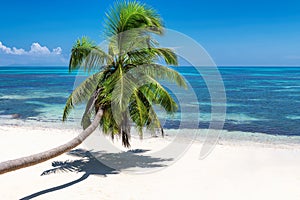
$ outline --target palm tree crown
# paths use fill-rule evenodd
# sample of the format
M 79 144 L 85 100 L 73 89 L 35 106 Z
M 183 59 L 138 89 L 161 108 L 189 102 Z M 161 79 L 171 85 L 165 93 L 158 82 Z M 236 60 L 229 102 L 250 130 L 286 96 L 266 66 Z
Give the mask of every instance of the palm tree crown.
M 95 73 L 87 78 L 83 83 L 74 90 L 67 100 L 63 115 L 63 121 L 66 120 L 71 110 L 75 105 L 86 102 L 86 108 L 81 123 L 84 129 L 88 127 L 91 123 L 91 119 L 99 110 L 103 110 L 103 115 L 100 121 L 100 126 L 105 134 L 110 134 L 113 139 L 117 135 L 122 138 L 122 143 L 125 147 L 129 147 L 130 131 L 130 127 L 134 123 L 141 137 L 142 137 L 144 127 L 151 130 L 155 128 L 159 128 L 163 135 L 163 130 L 159 120 L 153 108 L 153 104 L 158 104 L 170 114 L 176 112 L 178 107 L 175 101 L 161 84 L 156 79 L 174 82 L 181 87 L 187 87 L 184 79 L 174 70 L 158 63 L 158 61 L 164 61 L 166 65 L 178 65 L 177 57 L 175 53 L 172 49 L 158 47 L 158 42 L 153 39 L 153 35 L 162 35 L 164 31 L 162 20 L 155 10 L 141 3 L 134 1 L 128 2 L 118 2 L 106 13 L 106 17 L 104 34 L 108 42 L 107 52 L 85 37 L 78 39 L 72 49 L 69 67 L 69 71 L 78 70 L 81 66 L 87 71 Z

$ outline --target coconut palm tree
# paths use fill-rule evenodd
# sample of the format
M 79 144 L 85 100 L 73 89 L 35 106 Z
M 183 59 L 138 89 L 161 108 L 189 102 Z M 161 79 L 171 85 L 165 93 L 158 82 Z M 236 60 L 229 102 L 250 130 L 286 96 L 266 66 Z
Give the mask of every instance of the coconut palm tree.
M 5 162 L 0 164 L 0 174 L 36 164 L 47 160 L 69 151 L 80 144 L 100 125 L 103 133 L 108 134 L 113 138 L 116 136 L 122 138 L 122 144 L 126 147 L 130 147 L 130 129 L 134 124 L 142 138 L 143 128 L 145 127 L 151 130 L 159 128 L 163 135 L 163 129 L 152 105 L 157 104 L 166 110 L 167 113 L 174 113 L 178 108 L 176 103 L 167 91 L 157 80 L 166 80 L 174 82 L 180 86 L 187 87 L 184 79 L 174 70 L 158 63 L 159 59 L 168 65 L 178 65 L 177 57 L 173 50 L 166 48 L 160 48 L 157 41 L 153 39 L 153 35 L 162 35 L 164 31 L 162 21 L 160 17 L 155 10 L 145 5 L 135 1 L 129 2 L 116 2 L 106 15 L 105 29 L 104 34 L 108 41 L 107 50 L 102 49 L 85 37 L 78 39 L 72 49 L 69 67 L 69 72 L 81 68 L 93 74 L 74 90 L 68 99 L 63 114 L 63 121 L 67 120 L 68 115 L 75 106 L 82 103 L 86 103 L 86 108 L 81 121 L 84 130 L 75 138 L 69 142 L 63 145 L 45 152 L 22 158 Z

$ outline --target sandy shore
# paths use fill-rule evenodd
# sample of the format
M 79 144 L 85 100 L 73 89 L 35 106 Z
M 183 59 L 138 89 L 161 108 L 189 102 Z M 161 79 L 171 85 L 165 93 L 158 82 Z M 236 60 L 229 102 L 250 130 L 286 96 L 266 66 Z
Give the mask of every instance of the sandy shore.
M 212 153 L 203 160 L 198 160 L 202 143 L 194 142 L 181 159 L 169 166 L 154 173 L 133 174 L 126 171 L 136 164 L 142 168 L 154 168 L 163 165 L 163 161 L 158 158 L 151 157 L 152 153 L 158 151 L 157 147 L 161 147 L 169 144 L 171 138 L 152 138 L 141 141 L 133 140 L 132 149 L 136 150 L 136 160 L 126 165 L 122 164 L 124 157 L 107 154 L 100 158 L 112 161 L 116 165 L 120 163 L 120 171 L 104 166 L 90 155 L 88 147 L 84 144 L 71 153 L 63 155 L 38 165 L 2 175 L 0 175 L 0 199 L 28 199 L 32 198 L 39 199 L 115 199 L 129 200 L 138 199 L 231 199 L 300 199 L 300 148 L 296 145 L 291 146 L 261 145 L 249 142 L 241 144 L 237 142 L 220 141 Z M 39 128 L 33 128 L 0 126 L 0 161 L 16 158 L 49 149 L 65 142 L 74 137 L 77 131 Z M 54 163 L 58 167 L 64 168 L 65 172 L 56 169 L 51 165 L 53 161 L 62 161 Z M 46 175 L 41 176 L 42 172 Z

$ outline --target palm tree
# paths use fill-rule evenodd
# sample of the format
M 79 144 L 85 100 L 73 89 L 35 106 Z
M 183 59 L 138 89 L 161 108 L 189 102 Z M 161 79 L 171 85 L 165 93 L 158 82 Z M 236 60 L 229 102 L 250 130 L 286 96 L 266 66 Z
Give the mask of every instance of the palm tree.
M 142 137 L 144 127 L 151 130 L 159 128 L 163 135 L 163 130 L 159 120 L 154 110 L 153 105 L 158 104 L 170 114 L 175 112 L 178 108 L 175 101 L 157 79 L 171 81 L 176 83 L 180 86 L 186 87 L 186 83 L 179 73 L 172 69 L 157 63 L 158 59 L 162 59 L 167 65 L 177 65 L 178 63 L 176 55 L 172 49 L 158 47 L 158 42 L 153 39 L 153 35 L 162 35 L 164 30 L 161 18 L 153 9 L 145 5 L 135 1 L 129 2 L 116 2 L 115 4 L 106 15 L 107 17 L 104 34 L 108 42 L 107 52 L 105 51 L 85 37 L 78 39 L 72 49 L 69 67 L 69 71 L 77 70 L 82 67 L 89 72 L 95 73 L 90 76 L 79 86 L 74 90 L 68 99 L 63 114 L 63 121 L 67 120 L 70 111 L 77 105 L 84 102 L 86 103 L 86 108 L 81 121 L 84 130 L 75 138 L 69 142 L 54 149 L 30 156 L 18 159 L 0 163 L 0 174 L 40 163 L 69 151 L 83 142 L 99 125 L 102 129 L 103 133 L 110 134 L 113 139 L 116 136 L 121 137 L 122 143 L 125 147 L 130 147 L 130 130 L 133 123 L 135 125 L 141 137 Z

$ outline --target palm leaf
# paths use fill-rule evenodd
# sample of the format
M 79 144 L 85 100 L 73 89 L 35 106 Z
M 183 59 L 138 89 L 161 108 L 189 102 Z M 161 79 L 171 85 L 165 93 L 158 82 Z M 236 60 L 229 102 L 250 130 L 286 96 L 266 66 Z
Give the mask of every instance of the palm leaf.
M 176 103 L 169 93 L 166 90 L 161 84 L 151 77 L 150 76 L 146 76 L 142 78 L 147 79 L 148 84 L 141 87 L 140 90 L 143 94 L 148 100 L 149 102 L 154 103 L 159 105 L 165 109 L 167 113 L 172 114 L 177 111 L 178 107 Z
M 184 78 L 176 71 L 163 65 L 152 63 L 148 64 L 146 64 L 135 66 L 137 65 L 127 65 L 128 70 L 126 74 L 127 75 L 132 73 L 131 77 L 137 77 L 138 80 L 144 82 L 149 79 L 148 78 L 144 76 L 149 76 L 155 79 L 163 80 L 167 81 L 171 83 L 175 83 L 180 87 L 187 89 L 187 85 Z M 145 80 L 141 79 L 145 77 Z
M 67 100 L 63 113 L 63 120 L 64 122 L 67 118 L 70 112 L 74 107 L 74 105 L 84 102 L 88 101 L 89 100 L 96 89 L 101 79 L 105 73 L 103 72 L 99 72 L 89 77 L 76 88 L 72 93 Z
M 163 25 L 162 21 L 160 17 L 155 10 L 143 4 L 135 1 L 131 2 L 121 1 L 115 3 L 106 14 L 107 19 L 105 22 L 105 35 L 109 38 L 115 35 L 117 35 L 125 31 L 129 30 L 142 28 L 151 32 L 158 34 L 162 34 L 163 30 Z
M 142 129 L 146 124 L 148 120 L 149 116 L 149 108 L 150 104 L 149 103 L 144 97 L 140 91 L 134 91 L 134 93 L 132 95 L 131 100 L 129 104 L 129 113 L 131 118 L 136 125 L 138 129 L 138 132 L 142 138 Z
M 102 88 L 97 88 L 99 89 L 96 89 L 90 98 L 87 103 L 86 108 L 81 121 L 81 124 L 84 130 L 85 129 L 91 124 L 91 116 L 93 111 L 97 109 L 95 109 L 95 104 L 99 95 L 101 92 Z
M 71 56 L 69 64 L 69 71 L 77 70 L 78 69 L 83 66 L 84 67 L 84 71 L 89 71 L 89 72 L 95 68 L 100 69 L 104 66 L 110 65 L 113 62 L 112 57 L 105 53 L 101 48 L 97 46 L 90 40 L 86 37 L 82 37 L 82 38 L 77 40 L 71 51 Z

